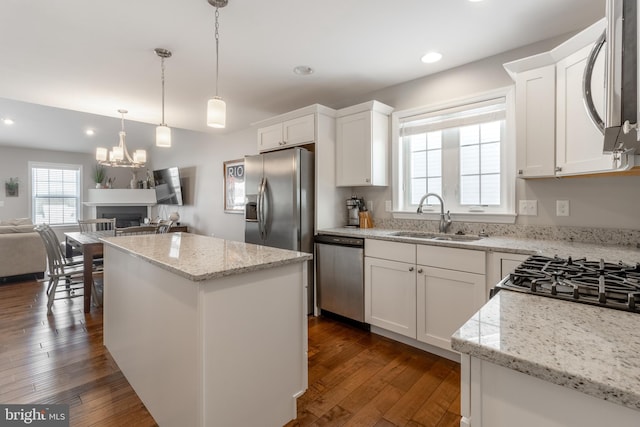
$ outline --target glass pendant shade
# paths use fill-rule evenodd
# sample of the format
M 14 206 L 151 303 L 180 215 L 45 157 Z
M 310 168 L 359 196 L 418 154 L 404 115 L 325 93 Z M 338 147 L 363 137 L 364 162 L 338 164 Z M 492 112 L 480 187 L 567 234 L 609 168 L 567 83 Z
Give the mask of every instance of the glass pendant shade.
M 216 96 L 208 100 L 207 107 L 207 126 L 215 128 L 225 128 L 226 120 L 226 105 L 224 101 L 220 97 Z
M 96 150 L 96 160 L 99 161 L 107 161 L 107 157 L 108 153 L 107 149 L 102 147 L 98 147 Z
M 136 163 L 145 163 L 146 161 L 146 150 L 138 149 L 140 150 L 136 150 L 133 154 L 133 162 Z
M 120 146 L 116 146 L 112 147 L 112 160 L 118 161 L 122 161 L 124 158 L 123 148 L 122 145 Z
M 156 146 L 161 147 L 171 147 L 171 130 L 168 126 L 164 125 L 160 125 L 156 127 Z

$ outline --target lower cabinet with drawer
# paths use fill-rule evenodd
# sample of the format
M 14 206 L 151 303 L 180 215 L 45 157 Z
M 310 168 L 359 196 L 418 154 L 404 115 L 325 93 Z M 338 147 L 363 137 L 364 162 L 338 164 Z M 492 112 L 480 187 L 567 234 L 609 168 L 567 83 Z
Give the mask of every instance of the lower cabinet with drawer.
M 365 243 L 365 321 L 370 324 L 446 350 L 450 350 L 450 336 L 480 308 L 486 300 L 485 291 L 485 280 L 486 262 L 484 251 L 470 250 L 438 246 L 420 245 L 367 239 Z

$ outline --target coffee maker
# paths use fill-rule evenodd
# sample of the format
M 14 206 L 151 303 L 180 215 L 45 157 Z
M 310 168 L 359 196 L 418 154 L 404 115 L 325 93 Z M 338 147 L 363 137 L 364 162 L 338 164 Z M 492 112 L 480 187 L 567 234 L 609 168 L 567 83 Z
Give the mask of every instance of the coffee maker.
M 358 198 L 354 196 L 346 200 L 347 212 L 348 213 L 347 218 L 347 227 L 359 227 L 359 214 L 360 210 L 363 205 L 363 199 Z

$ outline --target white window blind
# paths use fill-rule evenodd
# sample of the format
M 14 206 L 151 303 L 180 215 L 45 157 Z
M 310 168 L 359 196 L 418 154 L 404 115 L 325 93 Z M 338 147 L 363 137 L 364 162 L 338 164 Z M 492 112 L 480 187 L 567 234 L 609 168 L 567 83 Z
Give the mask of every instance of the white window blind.
M 46 223 L 52 225 L 76 224 L 79 216 L 80 202 L 80 166 L 74 165 L 31 165 L 31 183 L 32 217 L 35 224 Z
M 502 212 L 507 210 L 505 203 L 505 161 L 504 157 L 506 110 L 506 97 L 498 97 L 434 111 L 423 111 L 398 118 L 400 151 L 399 178 L 400 189 L 399 208 L 404 211 L 415 211 L 421 197 L 427 193 L 436 193 L 445 200 L 446 209 L 456 212 Z M 436 198 L 428 198 L 427 203 L 436 203 Z

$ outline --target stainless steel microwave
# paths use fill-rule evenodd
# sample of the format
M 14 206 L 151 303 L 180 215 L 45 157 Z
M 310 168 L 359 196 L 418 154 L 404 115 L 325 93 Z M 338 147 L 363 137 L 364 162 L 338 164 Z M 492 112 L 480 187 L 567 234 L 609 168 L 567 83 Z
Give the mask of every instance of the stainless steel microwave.
M 583 81 L 584 100 L 590 117 L 604 135 L 603 152 L 634 153 L 640 154 L 640 135 L 638 127 L 638 26 L 638 0 L 606 0 L 607 28 L 595 44 L 588 59 Z M 596 109 L 591 94 L 591 78 L 596 58 L 601 53 L 603 46 L 605 57 L 605 109 L 603 119 Z

